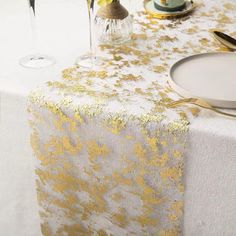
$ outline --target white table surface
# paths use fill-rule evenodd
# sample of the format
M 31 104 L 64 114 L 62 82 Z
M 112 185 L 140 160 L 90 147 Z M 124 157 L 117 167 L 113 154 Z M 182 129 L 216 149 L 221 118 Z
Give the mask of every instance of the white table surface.
M 84 0 L 40 0 L 40 14 L 42 30 L 42 35 L 47 35 L 41 41 L 41 51 L 53 56 L 58 60 L 54 66 L 44 69 L 36 70 L 21 68 L 18 63 L 19 58 L 32 52 L 30 46 L 31 38 L 27 4 L 27 0 L 0 0 L 0 97 L 1 101 L 0 126 L 0 236 L 40 236 L 32 161 L 33 157 L 29 143 L 29 131 L 27 127 L 27 121 L 26 102 L 28 93 L 37 86 L 49 80 L 58 79 L 62 69 L 72 65 L 76 57 L 88 49 L 87 15 Z M 190 127 L 189 144 L 186 167 L 185 220 L 185 235 L 228 236 L 235 235 L 236 229 L 236 120 L 226 118 L 204 111 L 201 116 L 194 120 Z M 193 144 L 197 138 L 198 145 Z M 53 13 L 46 9 L 53 9 Z

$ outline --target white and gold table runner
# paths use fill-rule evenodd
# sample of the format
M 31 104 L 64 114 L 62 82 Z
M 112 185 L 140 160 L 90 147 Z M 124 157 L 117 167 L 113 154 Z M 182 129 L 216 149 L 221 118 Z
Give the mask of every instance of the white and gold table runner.
M 85 70 L 81 68 L 71 68 L 64 70 L 62 80 L 49 82 L 43 87 L 32 92 L 29 101 L 30 123 L 33 131 L 31 141 L 37 160 L 35 167 L 38 198 L 42 223 L 41 227 L 43 235 L 142 235 L 181 235 L 182 231 L 184 184 L 183 174 L 186 142 L 188 133 L 188 127 L 192 118 L 198 115 L 199 109 L 190 105 L 172 109 L 167 108 L 167 104 L 180 98 L 167 84 L 168 70 L 173 62 L 183 57 L 194 53 L 227 50 L 211 37 L 210 31 L 217 29 L 236 35 L 235 27 L 236 21 L 235 14 L 236 4 L 229 1 L 211 0 L 207 1 L 197 1 L 197 8 L 192 15 L 174 21 L 154 19 L 140 11 L 135 17 L 135 33 L 131 42 L 125 45 L 114 47 L 105 45 L 100 48 L 107 59 L 107 66 L 96 71 Z

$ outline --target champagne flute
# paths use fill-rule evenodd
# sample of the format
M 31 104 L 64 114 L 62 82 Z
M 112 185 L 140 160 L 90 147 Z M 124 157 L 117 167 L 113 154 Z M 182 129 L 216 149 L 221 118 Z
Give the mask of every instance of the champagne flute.
M 97 0 L 85 0 L 87 3 L 88 8 L 89 24 L 89 34 L 90 52 L 77 58 L 75 64 L 79 66 L 87 68 L 91 68 L 95 69 L 97 65 L 98 66 L 101 66 L 102 64 L 102 60 L 101 58 L 97 56 L 96 49 L 95 32 L 94 27 L 95 29 L 95 22 L 94 24 L 95 18 L 95 1 Z
M 19 62 L 21 66 L 28 68 L 38 69 L 39 68 L 47 67 L 54 64 L 55 63 L 55 59 L 51 57 L 37 52 L 37 47 L 38 35 L 36 21 L 37 15 L 36 17 L 35 0 L 28 0 L 28 2 L 30 13 L 30 17 L 31 25 L 33 50 L 34 50 L 35 54 L 29 55 L 22 58 L 21 58 Z

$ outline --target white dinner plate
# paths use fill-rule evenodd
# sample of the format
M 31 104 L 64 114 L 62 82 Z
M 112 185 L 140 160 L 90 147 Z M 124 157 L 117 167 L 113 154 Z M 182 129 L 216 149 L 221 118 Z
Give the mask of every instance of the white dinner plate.
M 218 52 L 214 53 L 209 53 L 199 54 L 187 57 L 177 62 L 171 67 L 170 72 L 170 76 L 169 81 L 171 86 L 180 94 L 186 97 L 194 97 L 203 99 L 210 104 L 215 107 L 226 108 L 236 108 L 236 53 L 226 52 Z

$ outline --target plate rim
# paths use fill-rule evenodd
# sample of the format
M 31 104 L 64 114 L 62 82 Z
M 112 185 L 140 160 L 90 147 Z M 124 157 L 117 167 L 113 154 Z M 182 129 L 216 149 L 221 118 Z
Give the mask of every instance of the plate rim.
M 201 97 L 193 94 L 186 89 L 180 86 L 173 78 L 173 72 L 179 65 L 180 64 L 185 62 L 192 58 L 195 58 L 205 56 L 213 55 L 226 54 L 230 54 L 235 56 L 236 58 L 236 53 L 234 52 L 208 52 L 204 53 L 199 53 L 188 56 L 178 60 L 174 62 L 171 66 L 169 70 L 168 79 L 168 81 L 171 87 L 180 95 L 184 97 L 191 97 L 198 98 L 202 99 L 206 101 L 211 105 L 215 107 L 221 108 L 234 109 L 236 108 L 236 100 L 218 99 L 217 99 L 210 97 Z
M 153 0 L 144 0 L 143 5 L 144 3 L 144 8 L 146 12 L 146 13 L 155 18 L 160 19 L 171 19 L 181 17 L 187 15 L 193 11 L 194 11 L 197 5 L 193 0 L 186 0 L 191 4 L 191 8 L 183 11 L 177 11 L 172 13 L 168 12 L 160 12 L 162 11 L 156 12 L 148 10 L 146 5 Z

